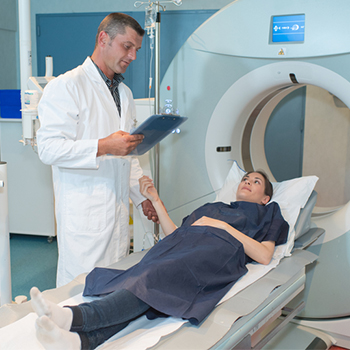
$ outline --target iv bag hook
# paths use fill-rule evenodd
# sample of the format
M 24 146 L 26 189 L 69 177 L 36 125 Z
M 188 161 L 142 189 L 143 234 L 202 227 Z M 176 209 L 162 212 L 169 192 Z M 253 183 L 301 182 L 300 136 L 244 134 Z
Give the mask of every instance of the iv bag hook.
M 137 1 L 134 3 L 134 7 L 138 8 L 145 4 L 149 5 L 150 7 L 154 4 L 159 5 L 161 8 L 162 6 L 163 11 L 165 11 L 165 6 L 163 6 L 160 4 L 171 3 L 177 6 L 181 6 L 182 4 L 182 0 L 171 0 L 169 1 L 160 1 L 150 2 L 152 1 L 145 2 L 141 1 Z

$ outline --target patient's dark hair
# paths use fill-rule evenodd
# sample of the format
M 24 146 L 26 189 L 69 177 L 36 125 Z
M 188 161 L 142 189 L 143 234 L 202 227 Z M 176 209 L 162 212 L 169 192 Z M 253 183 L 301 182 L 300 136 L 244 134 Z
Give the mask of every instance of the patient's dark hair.
M 259 173 L 264 178 L 265 182 L 265 187 L 264 194 L 270 197 L 270 201 L 272 199 L 273 193 L 273 188 L 272 184 L 269 179 L 267 175 L 264 171 L 260 170 L 256 170 L 258 171 L 251 171 L 246 173 L 243 177 L 252 173 Z

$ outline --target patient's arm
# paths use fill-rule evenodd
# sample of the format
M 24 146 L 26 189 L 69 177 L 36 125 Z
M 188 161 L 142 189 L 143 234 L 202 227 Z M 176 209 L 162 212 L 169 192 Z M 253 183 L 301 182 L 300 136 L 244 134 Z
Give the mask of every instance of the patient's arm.
M 200 226 L 210 226 L 225 230 L 242 243 L 244 248 L 245 253 L 251 258 L 257 262 L 265 265 L 269 264 L 273 255 L 275 246 L 275 242 L 271 241 L 267 241 L 259 242 L 253 239 L 241 232 L 237 230 L 225 222 L 215 219 L 203 216 L 191 225 Z
M 158 193 L 154 186 L 153 182 L 148 176 L 144 176 L 139 179 L 140 187 L 140 191 L 145 197 L 151 201 L 158 215 L 159 221 L 163 231 L 166 236 L 172 233 L 177 227 L 173 222 L 169 216 L 162 202 L 159 197 Z

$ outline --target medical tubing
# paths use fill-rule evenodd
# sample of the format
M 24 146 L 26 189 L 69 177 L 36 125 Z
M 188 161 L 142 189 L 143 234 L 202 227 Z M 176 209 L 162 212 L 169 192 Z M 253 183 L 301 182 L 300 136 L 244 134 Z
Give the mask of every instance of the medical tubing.
M 142 251 L 144 251 L 146 248 L 146 237 L 147 239 L 150 235 L 153 239 L 153 242 L 148 242 L 151 246 L 158 243 L 161 239 L 154 234 L 153 232 L 149 231 L 146 230 L 144 234 L 143 239 Z
M 151 54 L 150 59 L 149 76 L 149 100 L 151 97 L 152 79 L 152 64 L 153 60 L 154 42 L 154 37 L 153 33 L 151 33 L 150 40 L 151 40 L 150 47 Z M 150 114 L 152 115 L 153 114 L 150 110 Z

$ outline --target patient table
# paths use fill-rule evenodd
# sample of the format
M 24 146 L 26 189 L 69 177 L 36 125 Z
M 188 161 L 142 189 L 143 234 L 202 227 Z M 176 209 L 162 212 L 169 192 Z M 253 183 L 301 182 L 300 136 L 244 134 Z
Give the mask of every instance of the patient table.
M 296 242 L 296 247 L 290 257 L 283 258 L 278 265 L 261 278 L 249 285 L 227 300 L 219 304 L 207 318 L 198 326 L 193 326 L 188 323 L 178 319 L 178 325 L 171 334 L 160 333 L 157 339 L 153 341 L 152 349 L 242 349 L 261 348 L 304 308 L 302 303 L 292 310 L 287 310 L 286 305 L 305 288 L 305 267 L 313 262 L 318 258 L 315 254 L 299 249 L 313 242 L 324 231 L 314 227 L 306 235 L 302 236 L 303 242 Z M 13 304 L 5 305 L 0 309 L 0 349 L 8 349 L 13 348 L 5 345 L 4 336 L 12 332 L 16 328 L 9 329 L 32 313 L 31 304 L 28 302 L 20 305 Z M 82 292 L 86 275 L 82 274 L 65 286 L 56 289 L 44 291 L 45 297 L 53 302 L 60 303 Z M 134 339 L 135 344 L 128 344 L 124 347 L 119 345 L 118 340 L 112 339 L 99 347 L 99 349 L 127 348 L 142 349 L 142 335 L 139 330 L 136 337 L 130 330 L 129 338 Z M 142 258 L 146 251 L 134 253 L 111 266 L 120 269 L 125 269 L 135 264 Z M 143 324 L 135 327 L 147 328 L 147 322 L 153 322 L 145 319 Z M 127 334 L 131 323 L 123 332 Z M 17 334 L 22 333 L 22 328 L 18 328 Z M 7 344 L 12 344 L 11 340 Z

